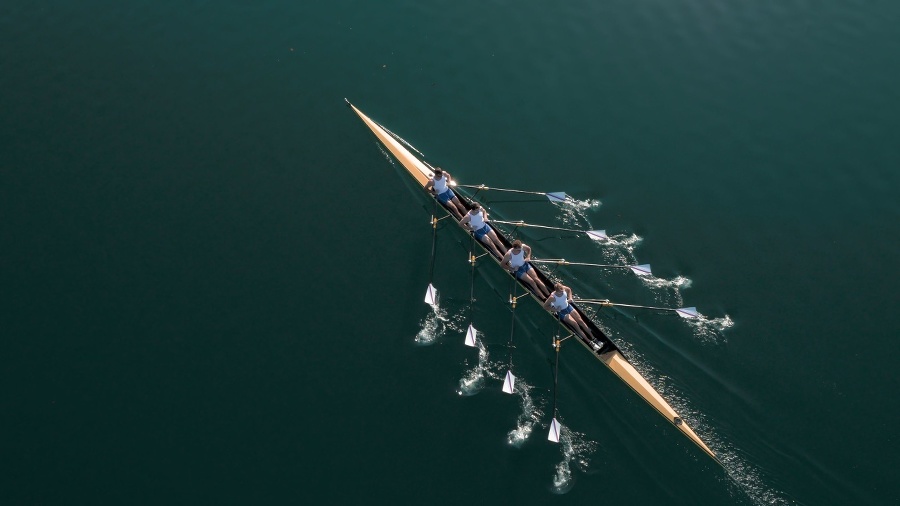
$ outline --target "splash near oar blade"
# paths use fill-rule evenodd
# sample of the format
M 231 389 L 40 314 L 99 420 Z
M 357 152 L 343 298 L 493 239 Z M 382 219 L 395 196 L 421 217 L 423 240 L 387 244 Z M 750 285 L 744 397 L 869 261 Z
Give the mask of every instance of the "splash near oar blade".
M 699 314 L 696 307 L 689 307 L 685 308 L 680 308 L 675 310 L 677 314 L 683 318 L 690 319 L 694 319 L 699 318 Z
M 564 203 L 568 197 L 566 193 L 562 192 L 550 192 L 545 194 L 550 201 L 554 203 Z
M 470 324 L 467 331 L 465 340 L 464 345 L 471 347 L 477 347 L 476 340 L 477 330 Z
M 585 233 L 593 240 L 601 241 L 605 241 L 609 239 L 605 231 L 606 230 L 592 230 Z
M 437 291 L 435 287 L 431 284 L 429 284 L 425 295 L 424 302 L 432 306 L 436 305 Z
M 641 276 L 651 276 L 651 269 L 650 264 L 642 264 L 644 265 L 631 266 L 630 268 L 636 275 Z
M 559 444 L 561 430 L 561 426 L 555 417 L 553 418 L 551 423 L 549 432 L 548 436 L 548 440 Z
M 505 378 L 502 389 L 503 393 L 512 394 L 514 393 L 515 381 L 516 378 L 511 371 L 508 371 Z

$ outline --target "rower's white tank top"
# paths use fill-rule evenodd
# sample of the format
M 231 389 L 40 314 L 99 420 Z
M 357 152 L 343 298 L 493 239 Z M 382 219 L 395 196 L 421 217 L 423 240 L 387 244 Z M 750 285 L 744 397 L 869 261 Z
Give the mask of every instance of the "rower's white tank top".
M 485 224 L 483 211 L 479 209 L 478 213 L 474 214 L 469 213 L 470 220 L 469 222 L 473 230 L 478 230 L 482 228 Z
M 521 248 L 518 254 L 511 252 L 510 259 L 509 263 L 512 268 L 518 268 L 525 264 L 525 255 L 524 248 Z
M 565 309 L 568 305 L 568 295 L 564 290 L 561 296 L 554 291 L 552 295 L 555 299 L 550 303 L 554 310 L 559 311 Z
M 447 189 L 447 185 L 448 179 L 446 175 L 442 174 L 441 178 L 433 178 L 435 191 L 438 195 L 444 193 Z

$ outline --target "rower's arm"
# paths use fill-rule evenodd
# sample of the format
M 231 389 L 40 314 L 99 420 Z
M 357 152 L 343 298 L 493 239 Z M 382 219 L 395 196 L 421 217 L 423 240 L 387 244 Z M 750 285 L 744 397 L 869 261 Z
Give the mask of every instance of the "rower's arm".
M 434 180 L 433 179 L 429 179 L 425 186 L 426 191 L 430 191 L 432 188 L 434 184 Z
M 525 253 L 525 260 L 530 262 L 531 258 L 531 253 L 532 251 L 530 247 L 526 245 L 523 245 L 523 249 Z
M 470 220 L 470 216 L 471 215 L 467 214 L 460 220 L 460 224 L 464 226 L 468 224 Z
M 511 257 L 511 251 L 507 251 L 504 255 L 501 261 L 501 267 L 508 267 Z
M 551 305 L 552 293 L 550 297 L 549 295 L 546 300 L 544 302 L 542 306 L 547 310 L 550 310 Z
M 567 300 L 568 302 L 572 302 L 573 300 L 573 294 L 571 288 L 570 288 L 566 286 L 565 289 L 566 294 L 567 292 Z

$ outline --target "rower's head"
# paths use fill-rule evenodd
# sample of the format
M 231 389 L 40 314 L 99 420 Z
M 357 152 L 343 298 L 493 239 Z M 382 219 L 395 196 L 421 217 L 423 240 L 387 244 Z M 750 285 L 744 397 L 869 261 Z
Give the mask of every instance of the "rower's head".
M 441 178 L 443 175 L 443 171 L 442 169 L 438 167 L 439 168 L 435 168 L 434 173 L 434 178 L 437 179 Z
M 513 249 L 519 249 L 521 248 L 523 244 L 522 241 L 517 239 L 518 240 L 513 241 L 512 246 Z
M 470 213 L 475 214 L 476 214 L 482 210 L 481 206 L 479 203 L 475 202 L 470 210 Z
M 559 292 L 563 292 L 564 290 L 564 285 L 561 283 L 558 282 L 554 284 L 555 291 Z

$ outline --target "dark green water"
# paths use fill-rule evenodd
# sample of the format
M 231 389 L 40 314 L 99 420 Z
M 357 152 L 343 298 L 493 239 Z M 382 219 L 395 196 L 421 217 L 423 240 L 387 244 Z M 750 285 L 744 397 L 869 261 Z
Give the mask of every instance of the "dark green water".
M 0 504 L 373 503 L 838 504 L 895 504 L 899 501 L 897 344 L 900 233 L 899 6 L 894 2 L 712 1 L 514 2 L 14 2 L 0 8 Z M 470 285 L 465 246 L 451 227 L 440 231 L 435 278 L 450 322 L 427 347 L 415 340 L 431 311 L 423 302 L 431 243 L 428 214 L 358 119 L 342 105 L 345 96 L 464 181 L 568 193 L 600 204 L 568 219 L 546 203 L 492 202 L 496 217 L 603 228 L 631 246 L 604 248 L 579 240 L 526 235 L 540 257 L 651 262 L 659 286 L 648 286 L 623 273 L 574 271 L 563 273 L 578 294 L 647 304 L 688 305 L 732 327 L 702 331 L 660 314 L 600 319 L 636 364 L 723 458 L 725 470 L 714 464 L 578 346 L 563 347 L 559 405 L 569 445 L 545 442 L 552 379 L 547 362 L 552 321 L 530 302 L 521 306 L 515 369 L 529 386 L 533 406 L 525 410 L 491 378 L 467 387 L 460 383 L 479 371 L 477 352 L 462 345 L 461 322 Z M 487 371 L 505 362 L 510 314 L 490 287 L 506 284 L 491 265 L 477 279 L 476 323 L 488 345 Z M 523 424 L 534 430 L 519 446 L 507 443 L 508 433 Z

